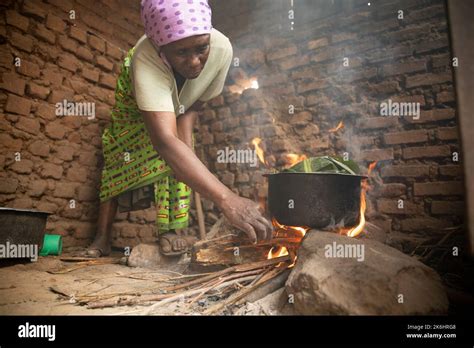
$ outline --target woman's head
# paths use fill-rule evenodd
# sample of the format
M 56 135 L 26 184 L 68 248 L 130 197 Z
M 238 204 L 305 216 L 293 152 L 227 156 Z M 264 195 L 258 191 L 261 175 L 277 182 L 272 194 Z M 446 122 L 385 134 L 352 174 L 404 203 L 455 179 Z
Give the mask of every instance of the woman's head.
M 210 33 L 212 29 L 212 12 L 206 0 L 142 0 L 141 7 L 141 15 L 147 37 L 153 41 L 155 45 L 159 46 L 173 69 L 186 78 L 196 78 L 203 68 L 209 54 Z

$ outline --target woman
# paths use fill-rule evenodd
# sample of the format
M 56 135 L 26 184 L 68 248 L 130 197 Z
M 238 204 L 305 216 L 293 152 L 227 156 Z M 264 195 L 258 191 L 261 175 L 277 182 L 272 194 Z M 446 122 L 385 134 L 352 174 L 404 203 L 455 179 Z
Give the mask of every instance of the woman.
M 181 254 L 191 246 L 193 241 L 189 238 L 177 235 L 174 231 L 188 226 L 191 188 L 214 202 L 224 214 L 231 224 L 245 232 L 254 244 L 259 239 L 271 239 L 272 225 L 262 216 L 256 203 L 237 195 L 219 181 L 202 163 L 193 152 L 193 126 L 202 104 L 220 94 L 232 59 L 232 47 L 228 39 L 220 32 L 212 28 L 210 8 L 206 0 L 142 0 L 141 15 L 146 33 L 128 53 L 117 82 L 116 95 L 116 104 L 112 111 L 112 124 L 103 134 L 103 148 L 105 163 L 102 175 L 98 228 L 96 238 L 87 251 L 88 256 L 98 257 L 110 254 L 111 245 L 111 227 L 117 208 L 122 212 L 146 208 L 154 200 L 157 210 L 157 222 L 161 249 L 164 254 Z

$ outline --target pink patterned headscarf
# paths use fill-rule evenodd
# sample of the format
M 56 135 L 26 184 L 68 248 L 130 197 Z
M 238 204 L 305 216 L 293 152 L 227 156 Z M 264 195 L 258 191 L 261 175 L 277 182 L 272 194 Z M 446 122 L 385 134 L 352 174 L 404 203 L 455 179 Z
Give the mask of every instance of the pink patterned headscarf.
M 147 37 L 153 41 L 158 46 L 162 46 L 175 41 L 196 35 L 209 34 L 212 28 L 212 12 L 207 0 L 142 0 L 141 5 L 141 16 Z

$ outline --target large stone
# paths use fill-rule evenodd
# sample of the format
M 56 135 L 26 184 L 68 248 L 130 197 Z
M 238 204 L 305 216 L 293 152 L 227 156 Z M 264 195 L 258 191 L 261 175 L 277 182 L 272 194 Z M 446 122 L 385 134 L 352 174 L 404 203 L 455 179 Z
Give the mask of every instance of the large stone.
M 439 276 L 433 269 L 387 245 L 368 239 L 360 240 L 333 233 L 310 230 L 298 251 L 298 260 L 286 284 L 286 292 L 294 296 L 294 308 L 299 314 L 312 315 L 422 315 L 446 314 L 448 309 L 448 300 Z M 328 251 L 333 250 L 336 245 L 335 251 L 346 250 L 345 255 L 334 254 L 331 256 Z M 352 255 L 348 253 L 349 249 L 353 251 Z
M 176 257 L 168 257 L 161 255 L 159 245 L 156 243 L 143 243 L 134 247 L 128 259 L 128 265 L 132 267 L 155 268 L 160 267 L 171 264 L 176 263 L 177 259 Z

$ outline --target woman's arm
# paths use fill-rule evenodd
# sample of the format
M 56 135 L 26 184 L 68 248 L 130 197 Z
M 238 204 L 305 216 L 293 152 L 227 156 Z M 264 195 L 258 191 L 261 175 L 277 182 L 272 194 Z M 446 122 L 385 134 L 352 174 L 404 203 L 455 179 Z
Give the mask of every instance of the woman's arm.
M 272 226 L 260 213 L 258 204 L 248 199 L 240 197 L 224 185 L 212 174 L 196 156 L 191 148 L 179 137 L 176 118 L 174 112 L 152 112 L 142 111 L 143 118 L 155 149 L 172 169 L 177 179 L 185 183 L 193 189 L 214 202 L 222 211 L 231 224 L 245 232 L 252 242 L 263 239 L 272 239 Z
M 177 130 L 179 139 L 180 139 L 193 150 L 193 138 L 192 140 L 194 126 L 198 115 L 198 111 L 202 110 L 202 107 L 204 103 L 200 101 L 196 101 L 185 113 L 177 118 Z

